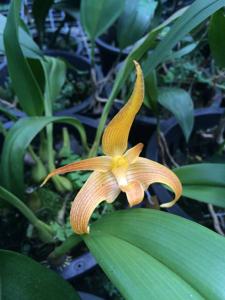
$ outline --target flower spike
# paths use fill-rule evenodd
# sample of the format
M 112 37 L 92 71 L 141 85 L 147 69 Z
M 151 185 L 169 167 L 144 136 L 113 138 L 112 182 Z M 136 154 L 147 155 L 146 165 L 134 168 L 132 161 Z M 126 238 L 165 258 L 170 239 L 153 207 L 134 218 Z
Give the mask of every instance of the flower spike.
M 140 66 L 135 60 L 134 62 L 137 76 L 134 89 L 132 94 L 129 100 L 124 106 L 114 117 L 110 122 L 106 128 L 103 134 L 102 142 L 103 152 L 107 155 L 114 156 L 123 154 L 127 148 L 129 132 L 135 117 L 141 106 L 143 102 L 144 96 L 144 81 L 142 71 Z

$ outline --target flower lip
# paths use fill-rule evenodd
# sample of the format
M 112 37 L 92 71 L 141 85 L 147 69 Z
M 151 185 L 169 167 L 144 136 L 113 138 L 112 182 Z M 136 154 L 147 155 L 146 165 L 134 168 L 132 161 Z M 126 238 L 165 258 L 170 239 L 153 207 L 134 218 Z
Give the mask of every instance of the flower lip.
M 118 168 L 122 168 L 127 169 L 129 165 L 128 161 L 126 157 L 122 155 L 123 156 L 116 156 L 112 157 L 112 164 L 111 169 L 113 170 Z

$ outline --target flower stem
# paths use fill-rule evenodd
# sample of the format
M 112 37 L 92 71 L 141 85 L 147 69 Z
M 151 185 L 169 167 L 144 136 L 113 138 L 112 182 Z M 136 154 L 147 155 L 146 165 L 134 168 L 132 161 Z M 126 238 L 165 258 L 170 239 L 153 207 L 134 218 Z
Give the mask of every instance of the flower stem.
M 49 259 L 52 260 L 56 259 L 62 256 L 68 252 L 82 241 L 81 237 L 78 235 L 74 234 L 70 236 L 63 242 L 63 243 L 52 251 L 49 256 Z

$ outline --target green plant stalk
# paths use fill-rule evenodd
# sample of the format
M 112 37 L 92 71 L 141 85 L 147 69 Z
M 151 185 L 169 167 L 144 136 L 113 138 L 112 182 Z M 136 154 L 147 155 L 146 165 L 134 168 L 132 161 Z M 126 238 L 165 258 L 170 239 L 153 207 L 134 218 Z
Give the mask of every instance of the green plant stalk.
M 48 166 L 49 172 L 50 172 L 55 169 L 54 157 L 53 140 L 53 124 L 48 124 L 46 128 L 47 143 L 48 159 Z M 46 99 L 45 99 L 44 104 L 45 116 L 50 117 L 52 117 L 53 113 L 52 112 L 52 106 L 47 103 L 51 101 L 46 101 Z M 48 98 L 49 97 L 48 92 L 46 96 L 45 94 L 45 98 Z
M 73 248 L 79 244 L 82 240 L 81 236 L 74 234 L 70 236 L 61 244 L 61 245 L 57 247 L 50 253 L 49 257 L 50 261 L 51 259 L 53 260 L 58 258 L 62 256 L 68 252 Z
M 95 69 L 95 41 L 93 40 L 91 40 L 91 65 L 92 69 Z
M 222 155 L 224 150 L 225 144 L 225 140 L 223 143 L 219 145 L 219 150 L 218 148 L 217 154 Z
M 45 223 L 36 217 L 36 215 L 32 212 L 30 208 L 25 205 L 20 199 L 13 194 L 4 189 L 5 188 L 0 187 L 1 194 L 1 198 L 10 204 L 18 209 L 29 221 L 34 227 L 38 230 L 40 238 L 45 242 L 52 242 L 53 240 L 53 233 L 50 227 Z
M 53 125 L 51 124 L 49 124 L 46 129 L 47 137 L 47 141 L 48 157 L 48 166 L 49 172 L 50 172 L 55 169 L 54 157 L 53 140 Z
M 0 133 L 2 133 L 4 137 L 6 136 L 7 132 L 7 131 L 4 127 L 2 123 L 0 121 Z
M 40 160 L 41 160 L 35 153 L 32 146 L 30 145 L 28 148 L 29 152 L 31 156 L 35 163 L 36 161 L 36 163 Z
M 114 100 L 118 92 L 117 88 L 113 88 L 108 100 L 105 105 L 103 111 L 96 134 L 93 144 L 89 152 L 89 153 L 88 157 L 92 157 L 97 155 L 97 151 L 100 143 L 101 136 L 105 126 L 107 119 L 109 113 L 112 106 Z
M 47 145 L 48 165 L 49 172 L 53 171 L 56 167 L 55 168 L 54 156 L 53 137 L 53 124 L 49 124 L 46 128 L 47 141 Z M 61 192 L 67 191 L 72 189 L 72 185 L 70 181 L 65 178 L 61 177 L 58 175 L 57 175 L 52 178 L 52 179 L 55 186 L 57 190 L 58 190 Z M 45 102 L 45 115 L 48 116 L 48 117 L 53 115 L 52 112 L 52 107 L 50 104 L 49 106 L 46 100 Z
M 105 105 L 103 111 L 96 134 L 93 144 L 89 152 L 88 157 L 92 157 L 97 155 L 98 148 L 100 143 L 101 136 L 105 126 L 106 121 L 113 103 L 119 91 L 119 90 L 117 87 L 117 85 L 114 85 L 108 100 Z M 112 67 L 113 68 L 116 66 L 119 61 L 122 54 L 122 51 L 121 48 L 119 54 L 115 63 Z

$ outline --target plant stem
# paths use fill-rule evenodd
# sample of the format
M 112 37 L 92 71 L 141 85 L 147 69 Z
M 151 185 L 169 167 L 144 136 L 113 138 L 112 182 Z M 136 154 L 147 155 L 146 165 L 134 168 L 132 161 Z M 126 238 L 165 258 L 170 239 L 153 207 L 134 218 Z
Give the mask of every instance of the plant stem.
M 96 134 L 93 144 L 89 152 L 89 157 L 96 156 L 102 133 L 104 129 L 105 124 L 107 120 L 107 118 L 114 100 L 118 91 L 117 92 L 116 88 L 113 88 L 108 100 L 105 105 L 103 111 Z
M 94 40 L 91 40 L 91 68 L 94 69 L 95 69 L 95 44 Z
M 34 162 L 37 163 L 40 159 L 35 153 L 32 146 L 30 145 L 28 148 L 30 154 Z
M 50 253 L 49 258 L 50 259 L 56 259 L 62 256 L 68 252 L 82 241 L 81 237 L 79 235 L 73 234 L 64 241 L 61 245 L 57 247 Z
M 45 242 L 52 242 L 53 238 L 53 233 L 50 227 L 39 219 L 36 216 L 30 209 L 30 208 L 23 203 L 19 198 L 2 187 L 0 187 L 0 195 L 2 199 L 6 201 L 10 204 L 18 209 L 29 221 L 38 231 L 41 239 Z

